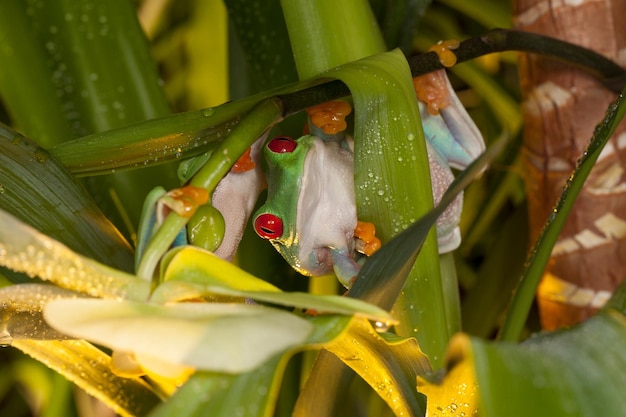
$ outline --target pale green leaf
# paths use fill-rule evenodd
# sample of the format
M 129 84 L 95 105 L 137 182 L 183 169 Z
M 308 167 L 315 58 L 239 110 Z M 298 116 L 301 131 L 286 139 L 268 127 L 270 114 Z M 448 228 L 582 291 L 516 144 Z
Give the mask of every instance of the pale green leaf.
M 234 265 L 202 249 L 190 246 L 175 250 L 167 259 L 167 265 L 163 273 L 164 283 L 158 286 L 153 293 L 152 300 L 159 303 L 216 295 L 247 298 L 263 302 L 312 310 L 321 313 L 329 313 L 351 315 L 357 315 L 390 324 L 394 321 L 388 312 L 372 304 L 353 298 L 328 295 L 315 295 L 299 292 L 283 292 L 272 285 L 246 272 Z
M 202 369 L 232 373 L 248 371 L 258 366 L 274 355 L 305 342 L 314 327 L 310 322 L 290 313 L 257 305 L 230 303 L 176 303 L 168 305 L 158 305 L 125 301 L 82 299 L 66 299 L 49 302 L 43 312 L 47 322 L 61 332 L 75 337 L 89 340 L 116 350 L 133 352 L 139 361 L 143 358 L 147 361 L 155 359 L 160 361 Z
M 65 246 L 51 238 L 38 232 L 4 211 L 0 210 L 0 265 L 15 271 L 24 273 L 32 277 L 37 277 L 51 282 L 61 287 L 98 297 L 145 299 L 149 291 L 149 283 L 145 281 L 77 254 Z

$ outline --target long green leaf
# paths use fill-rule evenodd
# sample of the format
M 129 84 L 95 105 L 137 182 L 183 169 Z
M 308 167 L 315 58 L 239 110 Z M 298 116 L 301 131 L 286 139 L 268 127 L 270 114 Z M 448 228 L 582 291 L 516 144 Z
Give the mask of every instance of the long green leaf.
M 269 90 L 298 80 L 288 35 L 279 0 L 226 0 L 225 4 L 227 8 L 239 42 L 245 55 L 252 93 Z M 253 20 L 254 24 L 250 24 Z
M 526 269 L 514 294 L 510 308 L 500 332 L 499 339 L 507 341 L 515 341 L 520 338 L 527 316 L 535 296 L 536 290 L 555 243 L 571 209 L 586 179 L 605 145 L 626 113 L 626 102 L 623 97 L 626 92 L 626 86 L 615 102 L 610 106 L 604 119 L 598 126 L 588 147 L 573 173 L 570 177 L 559 199 L 529 257 Z
M 626 343 L 626 321 L 622 315 L 614 312 L 604 312 L 571 330 L 536 337 L 518 346 L 507 343 L 490 344 L 476 339 L 472 341 L 472 354 L 480 392 L 481 416 L 526 416 L 531 415 L 574 416 L 622 415 L 624 411 L 623 392 L 626 382 L 626 376 L 621 370 L 626 364 L 626 355 L 620 347 Z
M 140 300 L 145 300 L 150 292 L 149 283 L 134 276 L 79 255 L 60 243 L 49 237 L 38 232 L 4 211 L 0 210 L 0 265 L 17 272 L 21 272 L 31 277 L 37 277 L 51 282 L 61 287 L 97 297 L 116 298 L 126 298 Z
M 3 63 L 0 73 L 4 73 L 5 82 L 0 85 L 0 93 L 5 97 L 4 104 L 25 134 L 35 140 L 42 140 L 46 147 L 89 134 L 107 130 L 168 113 L 169 109 L 159 82 L 159 78 L 145 38 L 137 21 L 136 12 L 130 2 L 123 0 L 103 2 L 88 0 L 78 1 L 66 0 L 29 5 L 23 2 L 11 0 L 3 11 L 3 23 L 0 27 L 0 39 L 5 42 L 0 52 Z M 128 231 L 132 232 L 141 211 L 142 199 L 137 197 L 145 194 L 157 184 L 170 188 L 178 184 L 173 167 L 161 167 L 140 173 L 123 173 L 97 179 L 88 184 L 99 201 L 100 207 L 119 225 L 124 225 Z M 20 46 L 24 40 L 13 35 L 25 31 L 29 32 L 25 46 Z M 33 78 L 29 83 L 15 82 L 24 77 Z M 56 107 L 55 112 L 48 107 Z
M 89 343 L 81 340 L 70 340 L 62 341 L 48 340 L 44 341 L 28 340 L 14 341 L 13 346 L 17 348 L 61 374 L 90 394 L 101 400 L 119 414 L 125 417 L 137 417 L 144 416 L 155 406 L 160 403 L 160 399 L 143 380 L 136 378 L 127 378 L 119 377 L 111 373 L 110 366 L 110 357 Z
M 45 234 L 61 242 L 79 253 L 122 270 L 128 271 L 132 270 L 132 250 L 126 241 L 100 210 L 84 188 L 72 175 L 43 149 L 28 139 L 5 126 L 0 124 L 0 209 L 7 211 Z

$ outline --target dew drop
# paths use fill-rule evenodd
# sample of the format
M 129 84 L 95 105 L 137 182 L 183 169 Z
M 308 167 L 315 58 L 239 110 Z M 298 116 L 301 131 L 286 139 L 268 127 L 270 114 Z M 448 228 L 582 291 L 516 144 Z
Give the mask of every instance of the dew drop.
M 208 109 L 204 109 L 201 111 L 204 116 L 206 117 L 210 117 L 214 115 L 215 113 L 215 109 L 213 108 L 206 108 Z
M 379 333 L 383 333 L 388 332 L 391 326 L 390 322 L 376 321 L 374 323 L 374 329 Z

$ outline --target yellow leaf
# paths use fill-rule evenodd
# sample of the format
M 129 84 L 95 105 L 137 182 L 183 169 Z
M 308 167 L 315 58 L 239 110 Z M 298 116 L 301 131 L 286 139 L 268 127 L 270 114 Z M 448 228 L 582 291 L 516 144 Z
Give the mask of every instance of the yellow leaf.
M 418 376 L 417 381 L 417 390 L 427 396 L 427 417 L 468 417 L 478 415 L 478 390 L 472 361 L 469 357 L 469 339 L 467 335 L 459 334 L 452 339 L 449 346 L 447 362 L 450 368 L 440 384 L 430 382 L 423 378 Z

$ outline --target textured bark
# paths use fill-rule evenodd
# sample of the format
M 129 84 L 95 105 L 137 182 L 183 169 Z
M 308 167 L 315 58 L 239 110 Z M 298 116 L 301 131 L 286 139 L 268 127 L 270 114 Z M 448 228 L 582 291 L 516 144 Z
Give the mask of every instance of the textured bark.
M 548 329 L 569 325 L 584 319 L 597 309 L 626 275 L 626 176 L 624 170 L 626 158 L 626 124 L 622 123 L 601 155 L 575 205 L 554 250 L 538 293 L 538 300 L 542 325 Z M 590 76 L 559 61 L 535 55 L 521 55 L 520 60 L 520 74 L 524 97 L 523 110 L 525 125 L 524 149 L 525 179 L 528 196 L 531 239 L 536 239 L 576 162 L 580 157 L 594 130 L 615 95 L 604 88 Z M 626 62 L 626 0 L 514 0 L 514 24 L 517 29 L 548 35 L 590 48 L 625 66 Z

